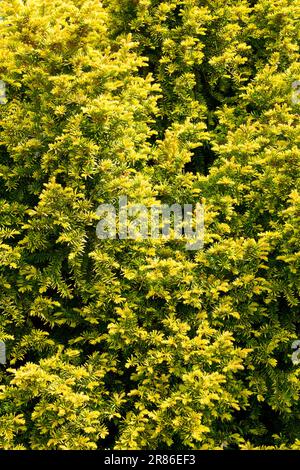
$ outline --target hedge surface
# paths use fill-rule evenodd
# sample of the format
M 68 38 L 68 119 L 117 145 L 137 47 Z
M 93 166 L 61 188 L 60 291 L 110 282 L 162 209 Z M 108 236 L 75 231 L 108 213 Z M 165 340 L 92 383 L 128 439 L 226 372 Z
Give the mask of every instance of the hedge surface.
M 6 85 L 7 100 L 0 107 L 0 340 L 6 342 L 7 364 L 0 366 L 0 449 L 300 449 L 299 366 L 291 362 L 292 342 L 300 336 L 300 153 L 299 100 L 293 96 L 293 83 L 300 78 L 299 51 L 300 0 L 166 0 L 2 0 L 0 7 L 0 77 Z M 99 240 L 96 235 L 97 207 L 102 203 L 114 203 L 125 193 L 131 203 L 205 203 L 205 249 L 188 252 L 181 240 Z

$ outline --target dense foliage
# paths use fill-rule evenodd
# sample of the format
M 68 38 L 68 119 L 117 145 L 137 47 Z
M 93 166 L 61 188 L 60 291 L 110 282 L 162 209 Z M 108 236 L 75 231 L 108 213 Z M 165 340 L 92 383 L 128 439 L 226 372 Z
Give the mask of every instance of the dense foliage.
M 0 109 L 0 339 L 7 344 L 7 364 L 0 366 L 0 449 L 276 449 L 300 449 L 300 368 L 291 361 L 291 343 L 300 336 L 300 152 L 299 103 L 292 97 L 294 81 L 300 78 L 299 53 L 300 0 L 165 0 L 31 0 L 2 0 L 0 8 L 0 78 L 5 82 L 7 99 Z M 96 235 L 97 209 L 100 203 L 114 203 L 125 193 L 131 203 L 205 203 L 205 249 L 188 252 L 182 240 L 99 240 Z

